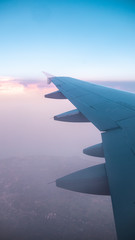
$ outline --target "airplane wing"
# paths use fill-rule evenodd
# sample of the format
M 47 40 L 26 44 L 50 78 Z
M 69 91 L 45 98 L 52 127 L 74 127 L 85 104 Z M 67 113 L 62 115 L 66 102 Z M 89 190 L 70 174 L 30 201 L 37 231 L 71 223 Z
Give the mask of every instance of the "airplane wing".
M 68 121 L 69 117 L 75 121 L 77 121 L 75 117 L 78 113 L 86 119 L 91 122 L 101 131 L 102 139 L 102 144 L 105 160 L 105 165 L 109 186 L 112 202 L 117 235 L 119 240 L 135 240 L 135 94 L 114 89 L 66 77 L 50 77 L 50 81 L 52 81 L 59 90 L 58 93 L 61 97 L 59 98 L 67 98 L 77 109 L 76 114 L 72 112 L 62 115 L 58 115 L 56 120 L 60 120 L 64 117 Z

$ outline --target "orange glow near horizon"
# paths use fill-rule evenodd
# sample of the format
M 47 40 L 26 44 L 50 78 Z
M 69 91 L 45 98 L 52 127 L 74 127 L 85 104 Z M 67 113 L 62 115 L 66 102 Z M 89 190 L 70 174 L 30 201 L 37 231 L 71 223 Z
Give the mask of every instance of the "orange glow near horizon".
M 19 94 L 24 92 L 24 86 L 17 83 L 15 83 L 8 81 L 1 81 L 0 84 L 0 94 Z
M 12 78 L 9 78 L 11 79 L 5 77 L 3 78 L 0 77 L 0 94 L 4 94 L 5 96 L 5 94 L 10 95 L 22 94 L 30 91 L 30 92 L 34 91 L 34 92 L 38 91 L 37 92 L 41 91 L 39 92 L 45 91 L 43 92 L 48 93 L 55 90 L 55 88 L 53 85 L 52 87 L 50 86 L 46 87 L 48 86 L 42 87 L 38 86 L 38 82 L 32 83 L 27 82 L 27 85 L 24 80 L 24 84 L 23 82 L 16 81 Z
M 13 81 L 15 79 L 13 77 L 5 76 L 0 76 L 0 82 L 7 81 Z

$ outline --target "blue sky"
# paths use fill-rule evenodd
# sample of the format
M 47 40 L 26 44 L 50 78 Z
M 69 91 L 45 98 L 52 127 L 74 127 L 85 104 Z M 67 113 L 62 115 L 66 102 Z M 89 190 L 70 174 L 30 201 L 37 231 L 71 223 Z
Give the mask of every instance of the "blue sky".
M 50 0 L 46 1 L 36 0 L 25 0 L 21 1 L 17 0 L 5 0 L 0 2 L 0 76 L 25 77 L 39 77 L 42 75 L 41 71 L 44 70 L 55 75 L 63 75 L 75 77 L 82 79 L 95 80 L 135 80 L 135 5 L 134 1 L 118 0 L 108 0 L 70 1 Z

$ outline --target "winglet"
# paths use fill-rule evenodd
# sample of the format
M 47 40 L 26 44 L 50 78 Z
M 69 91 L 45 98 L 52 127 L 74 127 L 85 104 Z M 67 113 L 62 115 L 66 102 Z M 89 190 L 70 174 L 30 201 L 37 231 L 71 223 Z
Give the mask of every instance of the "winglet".
M 52 76 L 53 78 L 54 76 L 48 73 L 43 71 L 44 76 L 45 75 L 47 82 L 47 84 L 50 84 L 52 80 Z

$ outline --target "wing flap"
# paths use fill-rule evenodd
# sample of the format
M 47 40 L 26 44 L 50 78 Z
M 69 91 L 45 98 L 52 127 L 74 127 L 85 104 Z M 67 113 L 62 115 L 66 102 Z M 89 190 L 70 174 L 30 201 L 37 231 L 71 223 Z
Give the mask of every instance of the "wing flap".
M 114 215 L 116 227 L 117 234 L 119 240 L 128 240 L 126 239 L 135 240 L 135 230 L 134 226 L 135 222 L 135 156 L 132 151 L 125 136 L 125 131 L 121 128 L 122 129 L 117 129 L 109 131 L 105 133 L 102 133 L 103 145 L 106 162 L 106 167 L 109 184 L 111 195 Z

